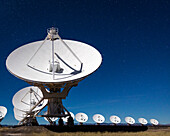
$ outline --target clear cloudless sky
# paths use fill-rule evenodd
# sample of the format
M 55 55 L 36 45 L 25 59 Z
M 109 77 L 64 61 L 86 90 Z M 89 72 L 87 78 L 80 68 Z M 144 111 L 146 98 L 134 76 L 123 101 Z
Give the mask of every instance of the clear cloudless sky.
M 19 123 L 14 119 L 12 100 L 14 94 L 22 88 L 29 86 L 28 84 L 9 73 L 5 65 L 6 59 L 13 50 L 27 43 L 44 39 L 47 34 L 46 29 L 53 26 L 59 28 L 59 33 L 62 38 L 75 40 L 87 43 L 99 50 L 103 58 L 102 64 L 98 70 L 84 80 L 76 87 L 72 88 L 66 100 L 64 100 L 64 105 L 75 114 L 79 112 L 85 112 L 89 117 L 88 123 L 93 123 L 92 116 L 97 113 L 104 115 L 108 123 L 110 122 L 109 117 L 112 115 L 117 115 L 121 118 L 123 123 L 126 116 L 131 116 L 137 121 L 138 117 L 143 117 L 147 119 L 156 118 L 162 124 L 170 124 L 170 0 L 0 0 L 0 88 L 0 105 L 7 107 L 8 112 L 1 124 L 6 124 L 10 125 Z M 37 118 L 40 124 L 47 123 L 41 118 Z

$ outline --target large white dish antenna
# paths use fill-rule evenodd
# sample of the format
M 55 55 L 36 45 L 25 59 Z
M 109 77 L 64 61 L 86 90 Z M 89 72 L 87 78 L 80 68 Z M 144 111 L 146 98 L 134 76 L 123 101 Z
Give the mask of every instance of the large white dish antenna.
M 121 119 L 117 116 L 113 116 L 115 115 L 111 116 L 110 117 L 110 121 L 115 124 L 119 124 L 121 121 Z
M 76 115 L 76 119 L 79 123 L 83 123 L 87 122 L 88 118 L 88 116 L 84 113 L 77 113 Z
M 135 120 L 131 117 L 126 117 L 125 120 L 127 123 L 131 125 L 135 123 Z
M 3 119 L 7 113 L 7 111 L 6 107 L 2 106 L 0 106 L 0 119 Z
M 68 122 L 68 120 L 69 116 L 65 117 L 62 117 L 62 118 L 64 122 Z M 73 119 L 74 121 L 74 114 L 72 112 L 68 112 L 72 115 L 71 116 Z M 67 112 L 64 113 L 67 114 Z
M 150 123 L 154 125 L 158 125 L 160 123 L 155 119 L 150 119 Z
M 145 125 L 149 122 L 147 120 L 143 118 L 139 118 L 138 121 L 143 125 Z
M 30 109 L 38 103 L 43 97 L 43 95 L 41 91 L 38 87 L 32 86 L 28 87 L 22 89 L 15 94 L 12 101 L 15 108 L 16 108 L 22 111 L 30 111 Z M 36 107 L 33 111 L 35 111 L 39 110 L 45 106 L 47 104 L 48 100 L 46 99 L 44 100 L 37 106 Z
M 94 72 L 100 65 L 102 61 L 102 59 L 101 55 L 96 49 L 89 45 L 81 42 L 70 40 L 58 40 L 52 41 L 47 39 L 44 43 L 44 41 L 39 41 L 27 44 L 18 48 L 11 53 L 8 57 L 6 61 L 6 66 L 10 73 L 21 79 L 29 82 L 48 83 L 58 83 L 71 81 L 83 78 Z M 51 64 L 52 58 L 51 59 L 52 54 L 52 50 L 54 51 L 54 62 L 55 60 L 53 67 L 55 70 L 59 69 L 57 72 L 53 73 L 51 72 L 52 62 Z M 53 50 L 51 44 L 53 43 L 55 45 Z M 54 76 L 52 75 L 55 74 Z
M 96 114 L 93 116 L 93 120 L 97 123 L 99 124 L 104 122 L 105 120 L 104 116 L 100 114 Z

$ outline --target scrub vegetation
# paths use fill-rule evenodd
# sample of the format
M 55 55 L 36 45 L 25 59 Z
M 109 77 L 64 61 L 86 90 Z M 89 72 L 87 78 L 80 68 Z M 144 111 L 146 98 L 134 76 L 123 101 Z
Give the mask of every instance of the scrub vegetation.
M 98 132 L 97 133 L 93 132 L 85 132 L 69 133 L 53 133 L 55 132 L 49 133 L 43 133 L 40 135 L 45 136 L 170 136 L 170 130 L 169 132 L 163 131 L 159 131 L 161 132 L 116 132 L 118 133 L 114 132 L 106 132 L 102 133 Z M 36 133 L 35 135 L 35 133 L 32 135 L 37 136 L 40 134 Z
M 36 127 L 36 131 L 35 128 L 23 127 L 14 128 L 2 127 L 4 128 L 0 128 L 0 136 L 11 135 L 17 135 L 34 136 L 67 136 L 170 136 L 170 126 L 169 128 L 161 129 L 148 129 L 147 131 L 143 132 L 63 132 L 61 133 L 50 131 L 48 129 L 41 127 Z

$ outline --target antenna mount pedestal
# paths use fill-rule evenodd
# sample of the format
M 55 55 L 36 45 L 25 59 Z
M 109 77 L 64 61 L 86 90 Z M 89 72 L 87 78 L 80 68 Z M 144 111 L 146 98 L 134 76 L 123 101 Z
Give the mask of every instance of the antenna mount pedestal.
M 78 85 L 78 83 L 80 80 L 78 81 L 70 83 L 66 83 L 63 85 L 58 85 L 60 84 L 56 85 L 55 84 L 53 85 L 48 85 L 50 86 L 46 85 L 47 86 L 41 85 L 38 86 L 41 90 L 43 94 L 44 98 L 44 99 L 48 99 L 48 105 L 47 103 L 48 109 L 48 111 L 46 115 L 38 115 L 36 116 L 45 117 L 59 117 L 61 119 L 63 117 L 67 117 L 67 116 L 71 117 L 70 113 L 69 112 L 64 106 L 62 102 L 63 99 L 67 99 L 66 98 L 71 88 Z M 47 92 L 46 90 L 46 86 L 49 88 L 50 92 Z
M 35 114 L 34 113 L 34 117 L 48 117 L 46 118 L 55 117 L 59 117 L 60 119 L 60 123 L 62 126 L 62 117 L 66 117 L 69 116 L 68 123 L 69 127 L 70 125 L 72 126 L 74 125 L 74 121 L 71 116 L 71 115 L 67 109 L 64 106 L 62 102 L 63 99 L 66 99 L 71 88 L 78 85 L 79 82 L 85 78 L 83 78 L 78 80 L 77 81 L 65 83 L 55 84 L 56 83 L 42 84 L 34 84 L 34 86 L 37 86 L 41 91 L 43 95 L 43 99 L 40 100 L 30 111 L 27 115 L 26 117 L 39 105 L 44 99 L 48 99 L 48 104 L 45 106 L 39 111 Z M 48 106 L 48 109 L 47 114 L 43 115 L 38 115 L 44 107 Z M 23 122 L 28 121 L 28 120 L 29 119 L 25 118 L 21 121 Z M 50 91 L 48 92 L 46 88 L 49 88 Z M 30 83 L 29 81 L 28 83 L 32 85 L 31 81 Z M 51 121 L 49 119 L 49 121 L 51 125 Z

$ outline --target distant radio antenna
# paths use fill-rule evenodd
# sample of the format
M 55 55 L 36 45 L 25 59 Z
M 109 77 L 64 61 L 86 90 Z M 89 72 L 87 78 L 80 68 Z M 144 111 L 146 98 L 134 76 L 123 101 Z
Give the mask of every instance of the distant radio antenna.
M 150 119 L 150 123 L 155 126 L 156 126 L 160 123 L 155 119 Z
M 0 122 L 3 120 L 7 113 L 7 108 L 3 106 L 0 106 Z
M 93 119 L 97 124 L 98 125 L 99 125 L 105 121 L 105 119 L 103 115 L 99 114 L 95 114 L 93 117 Z
M 81 124 L 79 125 L 83 125 L 83 123 L 87 122 L 88 118 L 88 116 L 84 113 L 77 113 L 76 116 L 77 123 L 78 122 Z
M 142 126 L 147 124 L 149 122 L 144 118 L 139 118 L 138 120 L 142 125 Z
M 110 121 L 115 125 L 120 123 L 121 121 L 121 120 L 118 116 L 112 115 L 114 116 L 110 116 Z
M 132 117 L 126 117 L 125 120 L 127 124 L 132 125 L 136 122 L 135 121 Z

